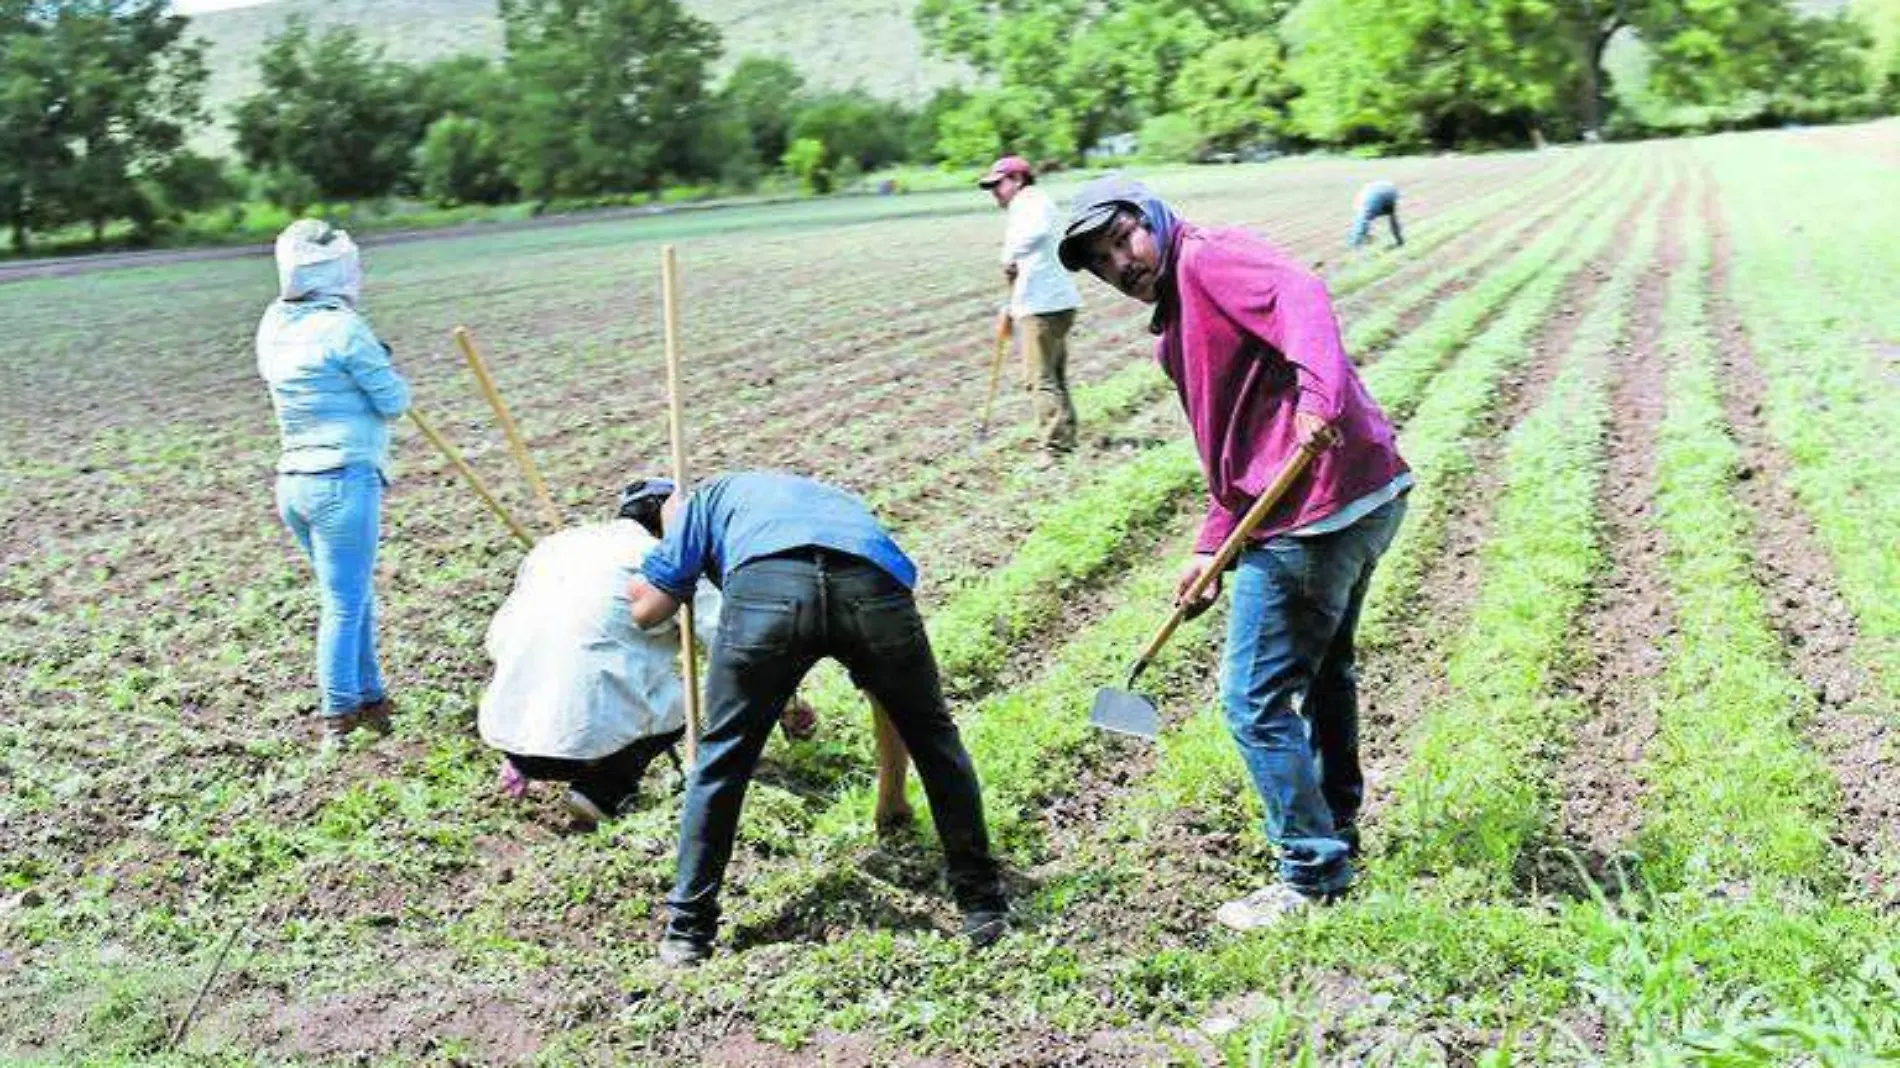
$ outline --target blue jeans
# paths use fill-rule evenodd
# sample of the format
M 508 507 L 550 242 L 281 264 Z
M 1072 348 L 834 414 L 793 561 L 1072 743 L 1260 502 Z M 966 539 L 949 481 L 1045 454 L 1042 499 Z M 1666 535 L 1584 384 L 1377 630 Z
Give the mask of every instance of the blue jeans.
M 1235 574 L 1222 677 L 1222 701 L 1227 722 L 1265 809 L 1266 835 L 1278 850 L 1281 880 L 1303 893 L 1324 894 L 1344 890 L 1352 881 L 1349 848 L 1364 790 L 1358 755 L 1358 719 L 1354 634 L 1371 575 L 1402 521 L 1407 501 L 1402 495 L 1340 531 L 1312 537 L 1279 536 L 1243 552 Z
M 311 474 L 279 474 L 276 491 L 279 514 L 315 568 L 321 599 L 317 663 L 324 715 L 337 716 L 385 697 L 376 654 L 373 579 L 383 487 L 382 477 L 373 464 L 352 464 L 339 469 Z
M 1382 216 L 1388 219 L 1395 247 L 1403 245 L 1402 231 L 1398 214 L 1397 194 L 1370 196 L 1357 212 L 1349 234 L 1349 247 L 1358 248 L 1366 241 L 1371 224 Z
M 936 663 L 911 592 L 876 565 L 851 555 L 813 548 L 745 563 L 726 575 L 721 622 L 707 675 L 706 717 L 680 820 L 676 885 L 667 899 L 669 936 L 705 943 L 715 939 L 720 915 L 718 894 L 732 853 L 741 806 L 757 761 L 788 699 L 820 657 L 833 657 L 848 667 L 854 682 L 884 708 L 919 773 L 944 854 L 951 892 L 963 912 L 1005 908 L 998 866 L 991 853 L 977 775 L 944 702 Z

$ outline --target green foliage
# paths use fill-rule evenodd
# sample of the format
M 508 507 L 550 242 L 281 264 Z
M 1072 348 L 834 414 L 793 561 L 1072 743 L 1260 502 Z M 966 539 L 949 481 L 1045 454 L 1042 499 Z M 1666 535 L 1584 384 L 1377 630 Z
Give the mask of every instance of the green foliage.
M 937 153 L 948 166 L 984 166 L 1002 154 L 1017 154 L 1033 162 L 1072 158 L 1079 148 L 1073 136 L 1071 115 L 1047 92 L 1018 86 L 979 91 L 943 114 L 938 130 Z
M 1144 160 L 1156 162 L 1185 162 L 1193 160 L 1201 150 L 1203 142 L 1194 122 L 1186 115 L 1170 113 L 1155 116 L 1143 122 L 1138 133 L 1139 153 Z
M 406 69 L 383 58 L 381 50 L 365 44 L 351 26 L 332 27 L 318 38 L 302 20 L 293 20 L 267 47 L 260 60 L 261 90 L 239 103 L 234 113 L 235 145 L 247 166 L 274 176 L 267 189 L 276 202 L 294 208 L 309 195 L 335 199 L 379 197 L 396 192 L 408 178 L 413 148 L 422 130 Z
M 483 119 L 451 114 L 438 119 L 429 127 L 417 152 L 416 170 L 423 194 L 440 204 L 471 203 L 497 203 L 511 198 L 517 191 L 506 172 L 500 135 L 490 123 Z
M 1645 220 L 1615 274 L 1586 312 L 1543 402 L 1511 431 L 1506 444 L 1504 483 L 1483 557 L 1483 581 L 1469 621 L 1453 645 L 1447 669 L 1451 693 L 1427 712 L 1408 768 L 1394 786 L 1393 834 L 1402 842 L 1401 868 L 1419 873 L 1460 871 L 1488 886 L 1508 885 L 1525 850 L 1537 840 L 1549 819 L 1550 761 L 1577 709 L 1553 683 L 1573 654 L 1568 637 L 1601 556 L 1594 516 L 1607 397 L 1605 356 L 1623 333 L 1631 295 L 1654 247 L 1656 224 L 1653 214 Z
M 164 206 L 156 194 L 168 160 L 181 148 L 187 127 L 202 118 L 200 101 L 206 73 L 199 46 L 182 39 L 187 23 L 160 0 L 112 3 L 0 3 L 0 223 L 11 228 L 16 251 L 26 251 L 32 231 L 74 221 L 90 224 L 96 242 L 110 220 L 129 217 L 146 237 Z
M 1676 608 L 1676 637 L 1658 709 L 1659 730 L 1645 769 L 1654 794 L 1643 836 L 1649 852 L 1644 868 L 1652 881 L 1693 882 L 1699 889 L 1733 881 L 1760 884 L 1771 880 L 1821 890 L 1839 881 L 1826 836 L 1827 812 L 1835 799 L 1826 787 L 1827 769 L 1802 745 L 1794 720 L 1811 712 L 1812 696 L 1783 666 L 1761 587 L 1753 580 L 1749 518 L 1731 488 L 1740 453 L 1725 429 L 1706 308 L 1709 243 L 1697 217 L 1688 215 L 1685 266 L 1672 277 L 1664 314 L 1664 352 L 1670 363 L 1667 411 L 1657 434 L 1657 522 L 1667 540 L 1666 564 Z
M 1288 17 L 1286 35 L 1294 53 L 1288 72 L 1302 93 L 1292 109 L 1298 131 L 1325 142 L 1380 142 L 1410 146 L 1527 140 L 1575 84 L 1575 73 L 1558 42 L 1551 40 L 1548 14 L 1537 0 L 1484 4 L 1427 0 L 1305 0 Z
M 508 70 L 515 92 L 507 114 L 505 145 L 508 172 L 525 193 L 538 199 L 660 187 L 666 178 L 702 174 L 705 160 L 698 153 L 698 131 L 714 114 L 714 97 L 706 90 L 711 65 L 719 53 L 719 35 L 711 25 L 687 13 L 676 0 L 505 0 L 501 9 L 507 26 Z
M 910 116 L 900 107 L 878 100 L 859 90 L 820 94 L 800 106 L 789 130 L 792 140 L 813 139 L 824 143 L 831 159 L 840 165 L 849 160 L 858 170 L 869 170 L 899 161 L 904 157 Z
M 1900 0 L 1852 0 L 1849 10 L 1853 17 L 1861 23 L 1869 38 L 1867 57 L 1870 75 L 1885 107 L 1890 111 L 1900 107 Z
M 1231 151 L 1281 135 L 1285 125 L 1287 105 L 1296 91 L 1287 75 L 1284 49 L 1277 39 L 1266 34 L 1225 39 L 1184 65 L 1172 91 L 1175 105 L 1191 120 L 1202 139 L 1214 150 Z
M 732 117 L 743 124 L 752 149 L 760 160 L 778 160 L 784 156 L 793 137 L 792 128 L 806 93 L 806 80 L 793 64 L 779 57 L 747 56 L 729 74 L 720 92 L 720 101 Z
M 781 159 L 782 166 L 799 180 L 802 188 L 808 193 L 821 194 L 831 191 L 832 174 L 827 165 L 827 149 L 823 142 L 809 137 L 793 141 Z

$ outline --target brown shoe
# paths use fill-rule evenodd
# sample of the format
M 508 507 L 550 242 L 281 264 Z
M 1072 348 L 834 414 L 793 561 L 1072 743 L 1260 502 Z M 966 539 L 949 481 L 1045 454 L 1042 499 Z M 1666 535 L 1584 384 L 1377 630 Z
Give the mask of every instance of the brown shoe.
M 382 736 L 387 736 L 392 733 L 393 727 L 391 720 L 394 709 L 393 703 L 389 698 L 385 697 L 375 701 L 360 705 L 355 711 L 360 726 Z
M 363 725 L 359 710 L 353 710 L 341 713 L 323 716 L 320 731 L 320 748 L 326 751 L 338 749 L 346 743 L 348 735 Z

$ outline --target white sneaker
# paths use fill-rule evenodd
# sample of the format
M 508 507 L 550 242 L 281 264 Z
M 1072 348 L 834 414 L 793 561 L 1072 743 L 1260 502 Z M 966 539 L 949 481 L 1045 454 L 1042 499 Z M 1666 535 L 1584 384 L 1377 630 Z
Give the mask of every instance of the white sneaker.
M 1305 894 L 1284 883 L 1277 883 L 1220 906 L 1215 915 L 1218 922 L 1231 929 L 1242 932 L 1248 932 L 1272 926 L 1305 911 L 1324 906 L 1330 902 L 1326 897 Z

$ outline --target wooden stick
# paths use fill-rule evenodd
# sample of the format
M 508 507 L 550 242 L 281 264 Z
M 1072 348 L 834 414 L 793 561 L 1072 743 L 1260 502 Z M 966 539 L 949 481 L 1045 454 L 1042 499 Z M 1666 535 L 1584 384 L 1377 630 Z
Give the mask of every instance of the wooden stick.
M 1013 321 L 1006 307 L 999 316 L 995 336 L 995 343 L 987 392 L 978 431 L 979 438 L 987 434 L 992 406 L 999 382 L 1000 374 L 1012 335 Z M 1013 287 L 1007 291 L 1013 295 Z
M 1131 680 L 1151 662 L 1187 615 L 1207 587 L 1217 580 L 1241 550 L 1248 537 L 1291 486 L 1305 471 L 1308 465 L 1324 446 L 1316 442 L 1308 442 L 1300 445 L 1294 455 L 1288 459 L 1275 479 L 1259 496 L 1223 542 L 1210 564 L 1190 586 L 1181 602 L 1143 650 L 1130 675 Z
M 663 323 L 669 406 L 668 411 L 674 481 L 677 493 L 683 497 L 690 491 L 686 455 L 678 335 L 678 292 L 675 250 L 671 244 L 662 247 Z M 697 741 L 700 731 L 700 701 L 692 597 L 681 604 L 680 617 L 682 672 L 686 719 L 685 756 L 688 769 L 697 769 Z
M 247 926 L 245 919 L 240 919 L 232 925 L 213 961 L 212 967 L 201 984 L 192 1002 L 171 1033 L 165 1047 L 167 1051 L 175 1050 L 183 1040 L 207 995 L 221 972 L 232 946 Z
M 465 327 L 457 326 L 452 333 L 498 421 L 510 450 L 526 477 L 540 507 L 544 521 L 554 530 L 559 531 L 564 524 L 561 514 L 528 451 L 519 429 Z
M 534 538 L 494 496 L 455 448 L 444 439 L 417 408 L 411 407 L 407 413 L 417 427 L 451 463 L 480 498 L 525 547 L 533 548 Z

